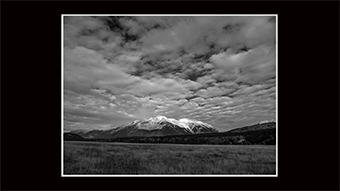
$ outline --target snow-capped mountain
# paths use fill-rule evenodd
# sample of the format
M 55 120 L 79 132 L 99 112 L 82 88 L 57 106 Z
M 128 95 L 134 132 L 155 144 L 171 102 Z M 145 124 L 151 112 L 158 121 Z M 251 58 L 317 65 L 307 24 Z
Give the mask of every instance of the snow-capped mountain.
M 276 122 L 276 120 L 274 119 L 270 120 L 267 120 L 261 121 L 257 124 L 269 123 L 272 122 Z
M 86 138 L 113 138 L 122 137 L 143 136 L 147 137 L 152 136 L 159 136 L 176 135 L 187 134 L 208 133 L 219 132 L 210 125 L 206 123 L 199 121 L 187 119 L 185 118 L 178 120 L 172 118 L 168 118 L 164 116 L 157 116 L 146 119 L 133 121 L 132 123 L 125 125 L 127 126 L 122 126 L 115 128 L 107 130 L 100 130 L 86 131 L 78 130 L 71 132 L 77 134 Z
M 85 134 L 93 130 L 83 129 L 77 129 L 79 130 L 75 130 L 68 133 L 82 134 Z
M 133 122 L 132 125 L 136 125 L 139 129 L 151 130 L 158 129 L 162 129 L 162 123 L 170 123 L 178 126 L 185 129 L 187 131 L 193 133 L 198 133 L 201 131 L 207 130 L 208 131 L 217 132 L 217 130 L 210 125 L 206 123 L 204 123 L 200 121 L 192 120 L 185 118 L 184 118 L 177 120 L 172 118 L 168 118 L 164 116 L 155 116 L 157 117 L 152 117 L 148 119 L 144 120 L 138 120 Z

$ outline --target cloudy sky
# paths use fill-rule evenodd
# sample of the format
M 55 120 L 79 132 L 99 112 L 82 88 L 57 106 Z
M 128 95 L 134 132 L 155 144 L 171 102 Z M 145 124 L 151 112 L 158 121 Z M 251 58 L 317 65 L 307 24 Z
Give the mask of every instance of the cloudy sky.
M 265 120 L 276 119 L 276 19 L 272 16 L 139 16 L 126 16 L 94 17 L 65 16 L 63 28 L 64 50 L 63 54 L 64 64 L 64 130 L 85 129 L 108 129 L 131 122 L 135 120 L 160 115 L 176 119 L 185 118 L 193 119 L 208 123 L 220 130 L 224 131 Z

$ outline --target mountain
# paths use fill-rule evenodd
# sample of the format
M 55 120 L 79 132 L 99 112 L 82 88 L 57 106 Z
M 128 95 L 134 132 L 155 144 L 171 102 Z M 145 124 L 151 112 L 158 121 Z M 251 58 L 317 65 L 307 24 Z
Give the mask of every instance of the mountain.
M 174 119 L 163 116 L 157 116 L 142 120 L 137 120 L 125 126 L 120 126 L 112 129 L 106 130 L 79 130 L 71 131 L 71 133 L 77 134 L 85 138 L 102 139 L 109 139 L 123 137 L 148 137 L 159 136 L 180 135 L 191 134 L 210 133 L 219 132 L 210 125 L 196 120 L 192 120 L 184 118 L 179 120 Z
M 137 143 L 163 143 L 186 144 L 215 144 L 226 145 L 230 144 L 235 145 L 239 144 L 254 145 L 276 145 L 276 122 L 272 121 L 260 123 L 239 128 L 233 129 L 226 132 L 195 133 L 194 132 L 198 129 L 202 130 L 200 132 L 204 131 L 205 127 L 197 128 L 198 124 L 197 121 L 188 120 L 179 120 L 175 123 L 180 124 L 184 127 L 186 124 L 189 129 L 177 129 L 181 130 L 182 134 L 176 133 L 172 134 L 172 132 L 178 128 L 172 123 L 170 123 L 168 118 L 159 117 L 146 120 L 135 121 L 126 126 L 124 126 L 109 130 L 77 130 L 73 132 L 84 133 L 85 137 L 87 137 L 86 141 L 120 142 Z M 163 133 L 170 129 L 171 133 Z M 65 138 L 69 137 L 64 135 Z M 163 125 L 156 125 L 161 124 Z
M 270 120 L 265 120 L 258 123 L 259 124 L 268 123 L 272 122 L 276 122 L 276 120 L 274 119 Z
M 272 120 L 270 121 L 261 121 L 260 123 L 253 125 L 243 127 L 230 130 L 230 131 L 227 132 L 229 133 L 236 133 L 252 131 L 268 129 L 272 129 L 276 127 L 276 122 Z
M 225 132 L 207 133 L 193 134 L 171 135 L 159 137 L 160 136 L 140 137 L 142 136 L 130 137 L 123 137 L 111 139 L 89 139 L 92 141 L 102 141 L 117 142 L 140 143 L 158 143 L 191 144 L 209 144 L 230 145 L 228 144 L 237 145 L 276 145 L 276 122 L 267 122 L 269 123 L 264 123 L 252 125 L 240 128 L 234 129 L 230 131 Z
M 84 140 L 86 139 L 81 136 L 77 134 L 73 133 L 64 133 L 64 140 L 71 141 L 77 141 Z

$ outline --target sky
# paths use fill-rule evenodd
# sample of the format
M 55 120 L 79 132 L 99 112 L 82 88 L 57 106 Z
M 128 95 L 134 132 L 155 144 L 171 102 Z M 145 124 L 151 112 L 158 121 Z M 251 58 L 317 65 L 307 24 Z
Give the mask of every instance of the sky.
M 276 119 L 276 16 L 64 16 L 63 31 L 63 82 L 64 130 L 69 131 L 79 129 L 109 129 L 138 120 L 160 115 L 177 119 L 185 118 L 197 120 L 210 124 L 221 132 L 267 120 Z

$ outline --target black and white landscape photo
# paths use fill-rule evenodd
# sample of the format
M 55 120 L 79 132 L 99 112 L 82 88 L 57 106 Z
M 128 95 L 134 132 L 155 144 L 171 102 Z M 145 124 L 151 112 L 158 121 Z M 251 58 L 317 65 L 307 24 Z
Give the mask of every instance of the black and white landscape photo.
M 62 154 L 61 176 L 278 176 L 277 142 L 277 15 L 62 15 L 62 111 L 62 127 L 61 134 Z

